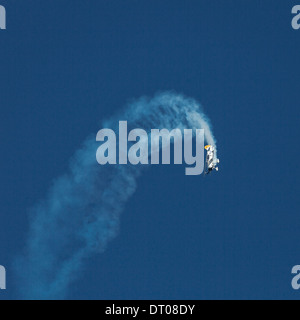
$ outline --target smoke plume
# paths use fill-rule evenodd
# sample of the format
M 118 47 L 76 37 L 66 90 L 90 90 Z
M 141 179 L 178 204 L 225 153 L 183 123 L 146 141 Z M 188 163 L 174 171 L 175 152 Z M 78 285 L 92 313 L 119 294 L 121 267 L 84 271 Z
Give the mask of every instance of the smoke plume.
M 21 294 L 23 299 L 62 299 L 66 296 L 68 287 L 77 277 L 84 264 L 85 260 L 95 253 L 103 252 L 108 244 L 118 233 L 120 215 L 126 202 L 135 192 L 137 185 L 137 178 L 146 167 L 141 165 L 112 165 L 100 166 L 96 160 L 96 151 L 99 146 L 94 135 L 86 140 L 70 161 L 69 172 L 55 180 L 46 197 L 30 210 L 30 223 L 28 235 L 24 250 L 15 260 L 14 267 L 19 280 L 18 284 L 21 288 Z M 171 130 L 175 128 L 205 129 L 205 139 L 207 143 L 216 146 L 215 140 L 212 133 L 210 123 L 201 110 L 200 105 L 194 100 L 172 92 L 158 93 L 152 99 L 144 97 L 134 101 L 112 118 L 102 123 L 102 128 L 109 128 L 117 130 L 118 120 L 128 120 L 128 131 L 132 128 L 142 128 L 149 132 L 153 128 L 165 128 Z

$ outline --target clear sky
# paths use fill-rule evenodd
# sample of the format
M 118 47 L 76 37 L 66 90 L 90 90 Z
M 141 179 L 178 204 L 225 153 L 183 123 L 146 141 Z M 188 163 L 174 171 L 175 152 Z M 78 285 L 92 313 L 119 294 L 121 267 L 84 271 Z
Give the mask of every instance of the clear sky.
M 82 299 L 300 299 L 300 293 L 291 288 L 291 268 L 300 263 L 299 172 L 299 150 L 300 30 L 296 31 L 291 28 L 291 9 L 298 1 L 275 1 L 134 0 L 71 0 L 27 1 L 0 0 L 7 10 L 7 31 L 0 30 L 0 130 L 1 146 L 0 169 L 1 188 L 0 217 L 0 264 L 7 268 L 7 291 L 0 291 L 0 299 L 18 299 L 18 284 L 12 270 L 12 261 L 23 248 L 29 226 L 28 209 L 44 197 L 53 180 L 67 171 L 70 157 L 88 135 L 97 133 L 102 120 L 112 115 L 131 99 L 171 89 L 195 98 L 201 102 L 212 122 L 221 161 L 220 171 L 208 177 L 184 175 L 184 166 L 154 166 L 138 179 L 138 189 L 128 203 L 122 215 L 120 232 L 104 253 L 92 256 L 86 263 L 78 280 L 70 286 L 67 298 Z

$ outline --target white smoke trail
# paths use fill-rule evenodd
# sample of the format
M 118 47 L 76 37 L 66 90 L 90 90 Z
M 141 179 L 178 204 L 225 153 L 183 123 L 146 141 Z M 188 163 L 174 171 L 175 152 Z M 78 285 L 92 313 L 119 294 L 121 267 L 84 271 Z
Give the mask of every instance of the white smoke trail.
M 99 145 L 94 136 L 87 139 L 80 150 L 75 153 L 70 165 L 70 172 L 56 180 L 45 198 L 31 210 L 29 235 L 24 252 L 16 260 L 14 264 L 21 288 L 22 297 L 26 299 L 61 299 L 65 297 L 69 285 L 76 279 L 85 259 L 95 252 L 102 252 L 106 247 L 107 243 L 117 235 L 119 226 L 119 218 L 126 202 L 136 189 L 136 180 L 145 166 L 121 165 L 113 165 L 99 166 L 96 160 L 96 151 Z M 119 120 L 128 120 L 128 129 L 135 128 L 142 128 L 149 132 L 153 128 L 165 128 L 171 130 L 175 128 L 205 129 L 205 138 L 208 143 L 216 146 L 215 140 L 210 129 L 210 123 L 195 100 L 170 92 L 157 94 L 153 99 L 141 98 L 129 104 L 125 110 L 102 124 L 104 128 L 116 128 Z

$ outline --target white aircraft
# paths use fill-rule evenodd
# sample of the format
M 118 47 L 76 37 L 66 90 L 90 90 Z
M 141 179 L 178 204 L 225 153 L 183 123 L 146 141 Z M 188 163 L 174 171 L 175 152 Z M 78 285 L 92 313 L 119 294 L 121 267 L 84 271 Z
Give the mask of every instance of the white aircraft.
M 218 158 L 215 157 L 215 150 L 213 146 L 209 145 L 208 145 L 204 147 L 207 151 L 206 161 L 205 168 L 205 174 L 208 174 L 213 170 L 219 171 L 218 170 L 217 164 L 220 162 Z

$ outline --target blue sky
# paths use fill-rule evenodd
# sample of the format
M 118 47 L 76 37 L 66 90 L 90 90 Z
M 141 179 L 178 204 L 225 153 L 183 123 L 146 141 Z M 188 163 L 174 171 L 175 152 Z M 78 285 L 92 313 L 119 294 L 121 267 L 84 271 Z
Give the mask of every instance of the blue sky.
M 222 1 L 132 0 L 15 1 L 1 0 L 7 11 L 7 31 L 0 31 L 0 119 L 1 141 L 0 175 L 1 181 L 0 242 L 0 264 L 7 268 L 7 291 L 0 291 L 0 299 L 18 299 L 18 283 L 12 271 L 12 260 L 23 248 L 29 226 L 28 209 L 44 197 L 53 180 L 67 171 L 70 157 L 89 134 L 97 134 L 102 120 L 112 115 L 131 99 L 170 89 L 198 99 L 213 123 L 221 164 L 219 173 L 204 178 L 184 176 L 184 166 L 154 166 L 138 179 L 138 190 L 128 202 L 122 215 L 120 233 L 103 254 L 95 255 L 88 260 L 78 280 L 69 288 L 68 299 L 299 299 L 300 293 L 291 289 L 291 268 L 300 263 L 298 179 L 299 96 L 300 32 L 291 28 L 291 10 L 297 1 Z

